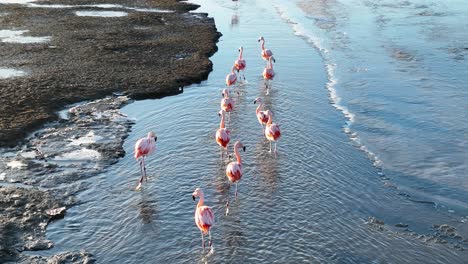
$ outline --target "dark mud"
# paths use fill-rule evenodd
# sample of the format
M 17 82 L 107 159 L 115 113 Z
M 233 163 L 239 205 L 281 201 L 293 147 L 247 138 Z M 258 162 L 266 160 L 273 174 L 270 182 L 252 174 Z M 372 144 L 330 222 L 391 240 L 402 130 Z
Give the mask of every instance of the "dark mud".
M 26 72 L 26 76 L 0 79 L 0 146 L 14 146 L 28 134 L 45 123 L 57 119 L 57 111 L 70 104 L 86 100 L 98 99 L 116 92 L 122 93 L 136 99 L 161 97 L 181 93 L 180 87 L 205 80 L 212 69 L 212 63 L 207 58 L 216 51 L 216 43 L 220 35 L 217 31 L 213 20 L 205 15 L 186 13 L 198 6 L 174 0 L 150 1 L 128 1 L 124 0 L 100 1 L 99 4 L 109 4 L 120 5 L 108 8 L 81 5 L 96 5 L 94 1 L 78 0 L 69 1 L 63 0 L 34 2 L 35 5 L 72 5 L 72 8 L 50 8 L 11 4 L 1 5 L 0 28 L 7 30 L 28 30 L 27 36 L 50 37 L 50 41 L 43 43 L 1 43 L 0 48 L 0 67 L 20 70 Z M 75 15 L 75 11 L 115 11 L 126 12 L 128 16 L 118 17 L 83 17 Z M 173 10 L 169 13 L 149 12 L 154 9 Z

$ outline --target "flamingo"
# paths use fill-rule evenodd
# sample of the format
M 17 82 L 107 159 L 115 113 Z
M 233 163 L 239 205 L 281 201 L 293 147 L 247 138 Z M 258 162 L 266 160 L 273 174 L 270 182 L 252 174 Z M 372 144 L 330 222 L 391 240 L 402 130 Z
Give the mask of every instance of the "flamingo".
M 224 120 L 225 116 L 225 112 L 222 108 L 219 112 L 220 117 L 221 115 L 220 127 L 216 132 L 216 141 L 220 147 L 225 149 L 227 152 L 227 146 L 230 140 L 230 131 L 225 128 L 225 124 Z M 223 158 L 223 151 L 221 148 L 221 158 Z
M 275 151 L 275 156 L 276 158 L 277 148 L 277 140 L 281 137 L 281 133 L 279 125 L 272 123 L 272 112 L 269 110 L 267 110 L 266 113 L 268 117 L 268 121 L 266 125 L 265 132 L 265 136 L 270 142 L 270 148 L 269 152 L 271 153 L 272 142 L 274 141 L 275 142 L 275 146 L 274 153 Z
M 237 161 L 230 162 L 226 168 L 226 175 L 231 183 L 235 183 L 236 184 L 235 197 L 237 198 L 238 193 L 237 190 L 237 186 L 238 182 L 241 178 L 243 173 L 242 170 L 242 162 L 241 157 L 238 150 L 240 148 L 242 148 L 245 153 L 246 147 L 239 141 L 237 141 L 234 145 L 234 151 Z M 229 210 L 229 198 L 228 196 L 228 201 L 226 205 L 226 215 L 228 214 Z
M 260 36 L 258 40 L 258 42 L 261 42 L 261 48 L 262 50 L 261 54 L 262 58 L 266 61 L 268 61 L 268 60 L 273 54 L 271 50 L 267 49 L 264 48 L 264 45 L 265 41 L 263 37 L 264 36 Z
M 220 105 L 221 109 L 228 113 L 229 117 L 229 123 L 230 121 L 230 113 L 232 112 L 234 103 L 233 98 L 232 100 L 229 96 L 229 89 L 225 89 L 227 88 L 223 89 L 222 95 L 223 97 L 220 103 Z
M 241 46 L 238 51 L 239 51 L 239 56 L 237 60 L 235 61 L 234 66 L 237 70 L 237 71 L 242 73 L 242 76 L 245 81 L 245 77 L 244 70 L 246 66 L 246 62 L 243 58 L 242 56 L 243 54 L 243 47 Z
M 215 220 L 214 214 L 211 208 L 205 205 L 204 204 L 204 196 L 203 192 L 200 188 L 196 188 L 192 195 L 193 200 L 195 201 L 196 197 L 200 197 L 195 211 L 195 222 L 197 226 L 200 230 L 202 238 L 202 244 L 203 250 L 205 247 L 204 235 L 209 234 L 209 246 L 212 247 L 211 234 L 211 228 L 214 224 Z
M 136 190 L 140 190 L 144 177 L 147 179 L 145 161 L 145 157 L 155 151 L 157 138 L 154 132 L 150 131 L 147 136 L 148 137 L 141 138 L 136 142 L 135 147 L 135 152 L 134 156 L 137 160 L 141 157 L 140 162 L 139 160 L 140 170 L 142 175 L 136 188 Z
M 231 70 L 231 74 L 230 72 L 226 77 L 226 84 L 228 87 L 233 85 L 236 84 L 237 78 L 237 76 L 235 72 L 237 70 L 235 66 L 232 66 Z
M 254 100 L 254 104 L 258 102 L 259 104 L 257 108 L 256 109 L 256 115 L 259 123 L 261 124 L 262 128 L 262 133 L 264 133 L 264 124 L 266 124 L 268 120 L 267 111 L 263 111 L 261 110 L 264 105 L 261 98 L 259 97 L 258 97 Z
M 269 84 L 270 80 L 273 80 L 275 73 L 273 69 L 273 66 L 272 61 L 275 62 L 275 60 L 273 56 L 270 56 L 268 60 L 268 62 L 267 66 L 265 66 L 263 73 L 263 78 L 264 78 L 267 91 L 266 93 L 268 96 L 269 92 Z

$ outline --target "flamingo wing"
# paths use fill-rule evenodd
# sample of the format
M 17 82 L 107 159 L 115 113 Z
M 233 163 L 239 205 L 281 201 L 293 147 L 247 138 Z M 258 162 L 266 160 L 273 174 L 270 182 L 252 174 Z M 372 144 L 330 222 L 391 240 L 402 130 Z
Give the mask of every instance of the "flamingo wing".
M 197 208 L 195 216 L 195 222 L 202 232 L 206 234 L 214 223 L 215 219 L 214 214 L 211 208 L 207 206 L 201 206 Z
M 152 153 L 154 151 L 155 147 L 155 143 L 153 139 L 151 138 L 140 138 L 135 145 L 135 157 L 136 159 L 142 156 L 148 155 Z

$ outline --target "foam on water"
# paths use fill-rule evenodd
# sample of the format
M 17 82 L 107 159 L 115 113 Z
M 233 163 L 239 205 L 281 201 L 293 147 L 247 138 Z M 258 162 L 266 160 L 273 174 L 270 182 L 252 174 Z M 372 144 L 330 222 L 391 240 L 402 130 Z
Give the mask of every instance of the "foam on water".
M 124 17 L 128 15 L 128 13 L 120 11 L 77 11 L 74 13 L 78 16 L 89 17 Z
M 4 181 L 6 176 L 6 173 L 0 173 L 0 181 Z
M 20 77 L 26 75 L 26 72 L 20 70 L 14 69 L 4 68 L 0 68 L 0 79 L 10 78 L 15 77 Z
M 379 157 L 366 146 L 362 142 L 357 132 L 352 132 L 352 126 L 355 122 L 355 114 L 351 112 L 347 106 L 343 104 L 342 99 L 339 95 L 336 86 L 339 81 L 335 74 L 337 64 L 333 62 L 329 55 L 331 48 L 326 46 L 324 39 L 319 36 L 314 32 L 305 28 L 302 24 L 292 18 L 288 13 L 288 8 L 275 3 L 275 9 L 283 20 L 293 28 L 295 35 L 303 38 L 307 41 L 312 44 L 315 49 L 318 50 L 325 63 L 326 73 L 327 71 L 328 80 L 326 87 L 329 93 L 329 97 L 334 107 L 341 112 L 342 112 L 346 120 L 343 130 L 358 147 L 361 150 L 366 153 L 366 154 L 373 163 L 373 165 L 381 169 L 383 164 Z

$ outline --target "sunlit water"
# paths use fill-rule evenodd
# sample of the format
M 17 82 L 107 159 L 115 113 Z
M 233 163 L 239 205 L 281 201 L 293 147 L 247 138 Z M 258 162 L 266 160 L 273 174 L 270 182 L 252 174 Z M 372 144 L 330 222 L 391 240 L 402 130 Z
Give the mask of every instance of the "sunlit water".
M 401 59 L 412 48 L 401 50 L 402 43 L 375 44 L 377 32 L 358 30 L 357 24 L 377 27 L 376 21 L 358 22 L 335 15 L 340 9 L 363 18 L 379 15 L 368 2 L 357 11 L 332 1 L 324 7 L 310 9 L 335 17 L 323 17 L 324 21 L 332 20 L 335 25 L 318 25 L 308 12 L 308 2 L 268 1 L 264 0 L 239 2 L 207 0 L 199 11 L 207 12 L 215 18 L 218 30 L 224 34 L 218 45 L 219 51 L 211 58 L 215 68 L 205 83 L 186 88 L 183 94 L 158 100 L 139 101 L 124 107 L 123 112 L 137 121 L 124 145 L 127 155 L 103 173 L 90 179 L 91 187 L 79 195 L 80 204 L 68 210 L 65 219 L 52 223 L 48 228 L 48 238 L 55 242 L 54 249 L 38 253 L 47 255 L 66 250 L 84 249 L 94 254 L 100 263 L 195 263 L 199 262 L 294 263 L 304 262 L 313 263 L 397 263 L 410 262 L 439 263 L 463 263 L 468 257 L 459 247 L 466 247 L 468 213 L 462 198 L 466 198 L 466 186 L 432 176 L 424 178 L 409 172 L 410 168 L 427 165 L 425 159 L 411 156 L 409 144 L 426 147 L 426 141 L 435 136 L 427 147 L 437 149 L 433 154 L 464 167 L 463 149 L 451 152 L 439 151 L 438 145 L 447 146 L 464 141 L 460 116 L 464 105 L 452 94 L 465 77 L 456 71 L 459 61 L 444 60 L 452 69 L 444 69 L 446 75 L 457 77 L 452 89 L 437 90 L 422 97 L 423 90 L 411 89 L 411 74 L 398 69 L 421 71 L 427 79 L 435 74 L 410 65 L 421 61 Z M 243 153 L 244 175 L 239 185 L 239 199 L 231 204 L 230 215 L 223 215 L 230 188 L 224 172 L 226 161 L 222 161 L 214 136 L 219 123 L 218 111 L 224 79 L 237 55 L 237 48 L 243 45 L 247 64 L 247 84 L 240 86 L 230 124 L 232 141 L 241 140 L 248 149 Z M 214 208 L 216 223 L 213 230 L 214 253 L 208 256 L 202 251 L 200 234 L 193 221 L 195 205 L 190 195 L 197 186 L 205 191 L 205 202 Z M 281 125 L 283 135 L 278 144 L 278 157 L 274 158 L 256 120 L 254 98 L 262 96 L 267 107 L 275 113 L 274 120 Z M 139 175 L 138 165 L 132 156 L 134 143 L 151 129 L 158 134 L 157 152 L 148 159 L 149 182 L 144 182 L 142 192 L 134 192 Z M 266 46 L 275 53 L 277 74 L 270 94 L 266 97 L 261 76 L 263 64 L 257 39 L 261 34 L 266 38 Z M 417 125 L 430 119 L 430 111 L 438 111 L 446 102 L 448 111 L 453 108 L 460 110 L 434 122 L 435 128 Z M 458 192 L 444 200 L 427 192 L 423 195 L 413 189 L 436 190 L 436 186 L 442 186 L 441 197 L 450 189 L 458 188 Z M 461 238 L 446 237 L 434 228 L 433 224 L 447 224 L 454 227 Z M 338 30 L 325 31 L 329 28 L 350 28 L 349 40 L 341 41 Z M 466 183 L 455 168 L 447 173 L 451 178 Z M 393 41 L 406 41 L 402 32 L 395 30 L 387 34 L 402 34 L 400 38 L 392 36 Z M 298 34 L 301 27 L 322 35 Z M 384 226 L 368 220 L 370 216 L 385 221 Z M 394 226 L 399 223 L 408 225 L 407 230 Z M 395 16 L 399 14 L 382 11 L 382 15 Z M 352 60 L 376 60 L 357 64 Z M 395 126 L 400 127 L 393 133 L 385 132 Z M 448 125 L 443 134 L 441 119 Z M 424 110 L 423 104 L 432 104 L 433 108 Z M 397 173 L 409 181 L 394 178 Z M 405 166 L 406 162 L 416 162 L 415 166 Z M 407 153 L 410 158 L 400 157 L 400 153 Z M 451 96 L 441 98 L 440 93 L 446 93 Z M 391 145 L 388 151 L 381 146 Z M 353 30 L 365 35 L 360 37 Z

